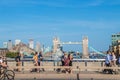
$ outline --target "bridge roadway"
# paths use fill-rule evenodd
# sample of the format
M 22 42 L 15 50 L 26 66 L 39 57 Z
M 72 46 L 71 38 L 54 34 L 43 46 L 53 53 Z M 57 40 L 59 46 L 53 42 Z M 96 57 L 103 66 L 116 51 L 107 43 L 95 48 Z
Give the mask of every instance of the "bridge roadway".
M 120 74 L 104 74 L 100 72 L 97 72 L 93 71 L 95 72 L 91 71 L 81 71 L 79 75 L 79 77 L 76 72 L 75 72 L 71 74 L 53 72 L 54 71 L 50 72 L 52 71 L 48 72 L 49 71 L 45 72 L 31 72 L 33 73 L 29 72 L 23 72 L 25 73 L 21 72 L 14 72 L 16 73 L 15 78 L 15 80 L 120 80 Z

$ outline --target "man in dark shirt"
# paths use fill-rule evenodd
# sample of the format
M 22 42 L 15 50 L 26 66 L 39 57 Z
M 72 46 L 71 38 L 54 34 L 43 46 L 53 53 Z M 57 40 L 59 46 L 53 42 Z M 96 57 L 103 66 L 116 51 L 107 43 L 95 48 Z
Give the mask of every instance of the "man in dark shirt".
M 17 53 L 17 54 L 16 58 L 15 56 L 16 66 L 20 66 L 21 62 L 20 63 L 21 59 L 20 60 L 21 56 L 20 53 Z M 17 67 L 16 71 L 20 71 L 19 67 L 18 69 Z

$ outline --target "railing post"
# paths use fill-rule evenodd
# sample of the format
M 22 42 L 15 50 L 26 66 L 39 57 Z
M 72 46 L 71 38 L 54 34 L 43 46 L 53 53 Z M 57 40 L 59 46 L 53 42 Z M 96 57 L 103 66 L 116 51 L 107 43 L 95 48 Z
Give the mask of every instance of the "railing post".
M 77 73 L 77 80 L 80 80 L 79 75 L 80 71 L 78 72 Z M 78 69 L 80 70 L 78 65 L 77 68 Z
M 56 63 L 54 59 L 53 65 L 55 66 L 55 62 Z M 55 72 L 55 67 L 54 70 Z
M 24 66 L 24 61 L 22 59 L 22 66 Z
M 87 61 L 85 61 L 85 67 L 87 67 Z M 87 71 L 87 69 L 84 70 Z
M 22 66 L 24 66 L 24 62 L 22 58 Z M 24 68 L 22 68 L 22 72 L 24 73 Z
M 101 67 L 103 67 L 104 63 L 103 65 L 103 60 L 101 63 Z

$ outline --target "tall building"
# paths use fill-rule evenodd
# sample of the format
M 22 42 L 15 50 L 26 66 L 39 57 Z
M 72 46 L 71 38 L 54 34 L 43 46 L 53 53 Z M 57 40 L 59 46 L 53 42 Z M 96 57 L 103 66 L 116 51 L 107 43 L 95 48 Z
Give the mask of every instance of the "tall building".
M 112 47 L 111 51 L 114 51 L 116 56 L 116 58 L 118 58 L 120 54 L 120 33 L 116 33 L 118 34 L 113 34 L 111 37 L 112 44 L 111 49 Z
M 15 46 L 19 44 L 20 44 L 21 40 L 17 39 L 15 41 Z
M 112 46 L 113 46 L 117 45 L 117 41 L 120 40 L 120 33 L 116 33 L 118 34 L 114 34 L 111 36 Z
M 36 52 L 40 52 L 41 48 L 40 50 L 40 42 L 36 42 L 36 49 L 35 47 Z
M 13 45 L 11 40 L 9 40 L 8 43 L 8 48 L 9 50 L 12 49 Z
M 29 48 L 34 49 L 34 40 L 33 39 L 29 39 Z
M 3 42 L 3 48 L 8 48 L 8 42 Z

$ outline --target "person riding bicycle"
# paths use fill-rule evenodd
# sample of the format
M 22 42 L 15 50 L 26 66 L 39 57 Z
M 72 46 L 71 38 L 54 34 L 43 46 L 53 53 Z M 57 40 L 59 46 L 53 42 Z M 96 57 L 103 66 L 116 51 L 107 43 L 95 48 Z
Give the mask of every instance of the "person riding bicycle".
M 2 57 L 0 55 L 0 67 L 7 68 L 8 67 L 3 61 Z

